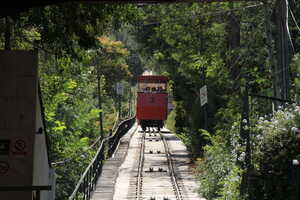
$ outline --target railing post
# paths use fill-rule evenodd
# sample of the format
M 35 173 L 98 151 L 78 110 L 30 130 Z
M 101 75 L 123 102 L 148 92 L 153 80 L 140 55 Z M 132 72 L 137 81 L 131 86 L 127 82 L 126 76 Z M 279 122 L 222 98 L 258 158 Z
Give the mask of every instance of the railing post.
M 89 172 L 89 176 L 88 185 L 88 199 L 90 199 L 91 190 L 91 186 L 92 172 L 92 167 Z
M 86 200 L 86 178 L 85 176 L 83 183 L 83 190 L 84 196 L 84 200 Z
M 88 185 L 89 177 L 89 170 L 86 177 L 86 186 L 85 184 L 86 192 L 86 199 L 89 200 L 89 197 L 88 199 L 89 195 L 89 189 Z

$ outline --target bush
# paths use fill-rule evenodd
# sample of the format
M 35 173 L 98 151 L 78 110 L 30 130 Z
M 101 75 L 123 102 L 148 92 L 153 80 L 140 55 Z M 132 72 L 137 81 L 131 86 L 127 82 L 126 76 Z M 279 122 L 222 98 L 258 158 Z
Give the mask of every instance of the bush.
M 299 182 L 300 176 L 300 168 L 296 169 L 296 167 L 292 165 L 292 160 L 296 159 L 300 159 L 300 135 L 299 131 L 300 121 L 300 107 L 294 105 L 277 111 L 269 121 L 264 118 L 260 118 L 258 122 L 257 127 L 260 131 L 253 139 L 258 145 L 253 154 L 254 163 L 257 171 L 260 184 L 264 186 L 260 189 L 256 188 L 254 196 L 264 196 L 263 198 L 267 200 L 300 199 L 300 186 Z
M 223 131 L 223 134 L 219 133 L 214 136 L 209 135 L 206 131 L 205 136 L 209 139 L 211 144 L 204 147 L 204 155 L 202 159 L 198 159 L 196 171 L 200 183 L 199 192 L 201 195 L 209 200 L 213 199 L 218 200 L 241 200 L 239 192 L 239 186 L 240 188 L 242 170 L 236 164 L 236 160 L 243 160 L 243 154 L 236 153 L 240 151 L 241 146 L 237 145 L 237 141 L 239 129 L 235 126 L 232 126 L 232 131 L 228 133 L 233 137 L 226 137 Z M 228 138 L 231 138 L 229 142 Z

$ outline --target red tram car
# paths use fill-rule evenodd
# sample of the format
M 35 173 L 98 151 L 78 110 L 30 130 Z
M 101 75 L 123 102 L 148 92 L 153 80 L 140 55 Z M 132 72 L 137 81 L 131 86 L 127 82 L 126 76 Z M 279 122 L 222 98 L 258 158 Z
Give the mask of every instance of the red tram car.
M 146 75 L 148 76 L 143 75 L 138 77 L 137 106 L 137 119 L 139 123 L 144 131 L 150 127 L 154 127 L 158 129 L 158 131 L 164 126 L 164 122 L 167 118 L 168 112 L 168 99 L 167 86 L 168 78 L 164 76 L 152 75 Z

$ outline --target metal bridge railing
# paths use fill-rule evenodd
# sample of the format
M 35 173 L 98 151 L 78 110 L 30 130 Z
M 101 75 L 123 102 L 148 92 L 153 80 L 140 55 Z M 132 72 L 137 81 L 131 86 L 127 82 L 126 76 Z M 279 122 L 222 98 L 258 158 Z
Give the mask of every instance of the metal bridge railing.
M 121 137 L 131 128 L 135 121 L 135 117 L 132 117 L 121 122 L 111 136 L 104 138 L 101 143 L 100 147 L 99 147 L 95 156 L 86 169 L 82 175 L 73 192 L 68 200 L 88 200 L 91 198 L 91 194 L 95 189 L 96 184 L 98 179 L 101 174 L 104 162 L 106 157 L 111 157 L 114 152 L 115 151 Z

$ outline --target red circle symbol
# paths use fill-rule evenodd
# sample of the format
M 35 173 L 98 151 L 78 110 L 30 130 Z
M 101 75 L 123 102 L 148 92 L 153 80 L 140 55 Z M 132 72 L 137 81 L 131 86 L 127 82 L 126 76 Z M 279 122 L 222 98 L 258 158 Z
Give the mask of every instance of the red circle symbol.
M 20 139 L 19 139 L 15 141 L 15 146 L 14 144 L 15 149 L 19 152 L 24 152 L 24 151 L 26 147 L 26 142 L 24 140 Z

